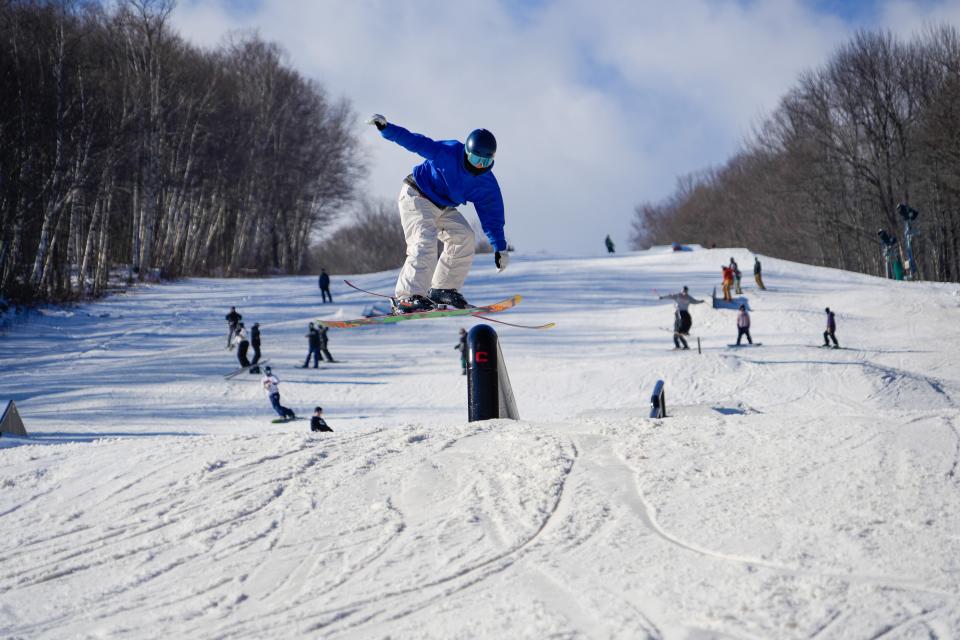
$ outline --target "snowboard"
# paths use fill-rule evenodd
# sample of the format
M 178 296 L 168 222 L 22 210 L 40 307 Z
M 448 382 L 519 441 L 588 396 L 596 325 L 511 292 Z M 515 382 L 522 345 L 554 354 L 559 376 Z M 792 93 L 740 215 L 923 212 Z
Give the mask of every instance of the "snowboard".
M 411 320 L 419 320 L 452 317 L 473 316 L 481 317 L 487 314 L 497 313 L 511 308 L 517 305 L 522 298 L 519 294 L 489 305 L 465 308 L 466 309 L 447 308 L 396 315 L 389 315 L 340 321 L 336 320 L 316 320 L 315 323 L 320 326 L 334 328 L 350 328 L 362 326 L 391 324 Z M 547 324 L 536 328 L 548 328 Z
M 231 372 L 223 376 L 226 379 L 230 379 L 235 377 L 241 373 L 245 372 L 252 368 L 262 366 L 269 363 L 269 359 L 264 359 L 255 364 L 252 364 L 246 367 L 242 367 Z
M 751 344 L 750 343 L 736 344 L 729 344 L 726 346 L 733 348 L 749 347 L 753 347 L 762 346 L 763 343 L 756 342 Z
M 277 418 L 270 421 L 274 424 L 279 424 L 291 422 L 296 421 L 302 421 L 307 420 L 307 417 L 299 417 L 292 418 Z

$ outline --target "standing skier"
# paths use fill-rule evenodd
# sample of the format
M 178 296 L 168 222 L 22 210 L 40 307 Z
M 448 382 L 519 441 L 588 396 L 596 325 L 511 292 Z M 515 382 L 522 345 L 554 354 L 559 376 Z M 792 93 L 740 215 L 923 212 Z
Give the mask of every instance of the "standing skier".
M 366 121 L 376 126 L 383 137 L 424 158 L 403 181 L 398 203 L 407 249 L 406 259 L 396 283 L 393 313 L 400 314 L 430 310 L 441 304 L 457 308 L 470 306 L 460 292 L 472 264 L 475 251 L 475 233 L 456 206 L 473 202 L 483 229 L 495 252 L 495 265 L 501 273 L 510 261 L 504 233 L 504 204 L 499 185 L 492 171 L 497 144 L 494 135 L 484 128 L 471 131 L 464 144 L 455 140 L 436 141 L 388 122 L 383 115 L 375 114 Z M 443 255 L 437 256 L 437 240 L 443 243 Z
M 734 281 L 734 274 L 732 269 L 728 266 L 722 264 L 722 283 L 723 297 L 724 301 L 731 302 L 732 298 L 730 289 Z
M 237 357 L 241 367 L 248 367 L 250 363 L 247 356 L 247 352 L 249 347 L 249 341 L 243 323 L 239 322 L 234 337 L 234 344 L 237 348 Z
M 746 336 L 749 344 L 753 344 L 751 336 L 749 331 L 750 327 L 750 317 L 744 304 L 739 305 L 739 311 L 737 319 L 737 323 L 738 335 L 736 343 L 738 347 L 741 343 L 741 337 Z
M 459 339 L 458 343 L 454 348 L 460 352 L 460 359 L 462 375 L 467 375 L 467 360 L 468 356 L 467 337 L 467 333 L 464 328 L 460 328 L 459 333 Z
M 259 325 L 260 324 L 255 322 L 251 327 L 250 338 L 250 343 L 253 349 L 254 353 L 251 365 L 256 365 L 259 361 L 261 357 L 261 339 Z M 256 374 L 260 373 L 259 367 L 251 367 L 250 372 L 252 374 Z
M 322 268 L 318 281 L 318 285 L 321 291 L 323 303 L 332 302 L 332 296 L 330 290 L 330 278 L 325 269 Z
M 673 338 L 676 349 L 690 349 L 684 337 L 689 335 L 689 331 L 692 326 L 692 318 L 688 310 L 690 304 L 699 304 L 703 302 L 690 296 L 688 291 L 688 287 L 685 285 L 680 293 L 660 296 L 660 299 L 670 299 L 675 301 L 676 305 L 674 332 Z
M 238 325 L 242 319 L 242 315 L 237 312 L 235 307 L 231 306 L 230 311 L 225 317 L 229 327 L 228 331 L 227 344 L 228 350 L 233 344 L 233 337 Z
M 335 362 L 327 348 L 328 344 L 328 335 L 329 327 L 321 327 L 319 330 L 320 343 L 319 341 L 319 350 L 324 358 L 331 363 Z
M 284 419 L 293 419 L 296 417 L 293 411 L 281 405 L 280 402 L 279 381 L 277 377 L 273 375 L 270 366 L 264 367 L 264 375 L 261 381 L 264 391 L 268 396 L 273 407 L 280 417 Z
M 301 368 L 308 368 L 309 362 L 312 354 L 314 362 L 314 368 L 318 368 L 318 363 L 320 356 L 320 346 L 321 340 L 319 331 L 315 327 L 313 323 L 311 322 L 308 327 L 308 334 L 305 335 L 308 339 L 308 347 L 309 349 L 304 363 Z
M 605 245 L 609 254 L 615 253 L 615 246 L 609 234 L 605 237 Z
M 729 267 L 733 273 L 735 284 L 735 291 L 738 295 L 742 294 L 741 283 L 741 279 L 742 275 L 734 258 L 731 256 Z
M 828 306 L 825 310 L 827 318 L 826 330 L 823 335 L 824 342 L 823 347 L 828 347 L 830 346 L 828 338 L 833 340 L 833 348 L 839 348 L 838 340 L 835 336 L 836 325 L 835 315 Z
M 762 279 L 762 273 L 761 264 L 758 257 L 755 256 L 754 270 L 754 274 L 755 280 L 758 286 L 762 290 L 766 290 Z

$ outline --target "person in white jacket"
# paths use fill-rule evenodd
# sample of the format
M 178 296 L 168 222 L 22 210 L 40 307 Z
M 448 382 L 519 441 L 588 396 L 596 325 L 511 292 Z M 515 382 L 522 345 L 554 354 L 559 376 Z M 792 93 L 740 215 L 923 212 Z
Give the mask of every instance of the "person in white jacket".
M 739 312 L 737 318 L 738 337 L 736 343 L 738 347 L 741 343 L 742 336 L 746 336 L 749 344 L 753 344 L 751 336 L 749 331 L 750 327 L 750 317 L 744 304 L 739 305 Z
M 696 299 L 689 294 L 688 286 L 684 286 L 680 293 L 660 296 L 660 299 L 670 299 L 675 301 L 676 306 L 674 332 L 674 338 L 675 349 L 690 349 L 684 337 L 688 335 L 692 326 L 692 318 L 689 312 L 689 306 L 692 304 L 699 304 L 704 301 Z
M 247 354 L 249 346 L 249 340 L 243 323 L 242 322 L 238 324 L 234 334 L 233 344 L 237 349 L 237 357 L 241 367 L 249 367 L 250 363 Z
M 264 375 L 261 381 L 264 391 L 268 396 L 274 409 L 282 419 L 293 419 L 296 417 L 293 411 L 285 407 L 280 404 L 279 380 L 276 376 L 272 374 L 271 368 L 268 366 L 264 368 Z

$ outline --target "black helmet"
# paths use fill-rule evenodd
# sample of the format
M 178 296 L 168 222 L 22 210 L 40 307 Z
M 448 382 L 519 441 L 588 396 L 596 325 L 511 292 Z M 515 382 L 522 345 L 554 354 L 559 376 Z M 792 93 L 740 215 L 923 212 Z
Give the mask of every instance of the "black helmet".
M 497 144 L 494 135 L 489 131 L 485 129 L 476 129 L 470 133 L 465 142 L 465 152 L 470 163 L 479 168 L 485 168 L 491 165 L 497 149 Z
M 267 366 L 264 367 L 264 371 L 266 374 L 270 374 L 272 370 L 271 371 L 271 367 Z

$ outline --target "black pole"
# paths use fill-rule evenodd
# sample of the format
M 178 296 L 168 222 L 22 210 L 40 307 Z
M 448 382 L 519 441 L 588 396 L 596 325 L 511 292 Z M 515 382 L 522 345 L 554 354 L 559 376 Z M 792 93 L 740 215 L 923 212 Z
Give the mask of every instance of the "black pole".
M 488 325 L 478 324 L 467 333 L 468 363 L 468 421 L 475 421 L 499 418 L 499 400 L 497 348 L 498 338 L 495 330 Z
M 666 417 L 664 382 L 663 380 L 658 380 L 655 385 L 650 402 L 651 405 L 650 418 L 662 418 Z

